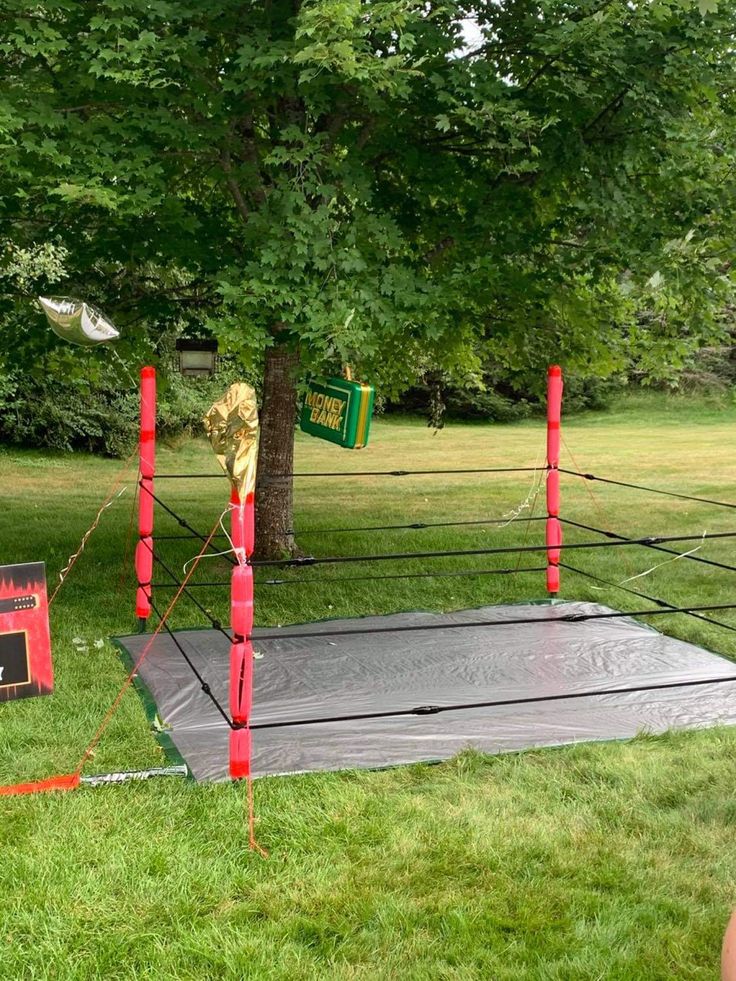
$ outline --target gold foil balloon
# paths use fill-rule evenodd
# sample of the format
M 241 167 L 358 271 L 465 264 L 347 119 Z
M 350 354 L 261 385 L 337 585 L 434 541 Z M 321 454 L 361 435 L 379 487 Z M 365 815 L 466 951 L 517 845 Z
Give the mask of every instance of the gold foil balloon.
M 228 390 L 223 398 L 213 404 L 203 420 L 205 429 L 220 464 L 229 476 L 233 489 L 242 503 L 249 494 L 254 493 L 255 487 L 258 441 L 258 415 L 256 397 L 253 388 L 244 383 L 234 383 Z
M 45 314 L 53 331 L 61 338 L 81 346 L 92 347 L 112 341 L 120 337 L 119 333 L 112 323 L 99 309 L 83 301 L 69 297 L 39 297 L 39 303 Z

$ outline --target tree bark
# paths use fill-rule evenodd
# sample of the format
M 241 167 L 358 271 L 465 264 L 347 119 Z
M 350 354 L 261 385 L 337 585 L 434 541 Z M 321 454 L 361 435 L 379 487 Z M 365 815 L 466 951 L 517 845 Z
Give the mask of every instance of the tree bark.
M 260 435 L 256 497 L 256 529 L 255 558 L 268 559 L 295 556 L 298 552 L 293 533 L 293 485 L 294 441 L 297 407 L 296 378 L 300 355 L 288 345 L 277 343 L 266 351 L 262 405 L 260 417 Z

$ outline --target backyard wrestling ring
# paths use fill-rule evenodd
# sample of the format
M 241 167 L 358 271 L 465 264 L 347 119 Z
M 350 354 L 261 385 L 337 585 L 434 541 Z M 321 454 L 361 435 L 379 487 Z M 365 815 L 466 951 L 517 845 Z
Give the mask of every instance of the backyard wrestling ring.
M 546 466 L 457 470 L 316 472 L 281 475 L 302 479 L 399 479 L 418 475 L 536 473 L 546 486 L 546 514 L 514 514 L 513 522 L 545 529 L 544 541 L 509 546 L 359 555 L 319 555 L 254 562 L 253 499 L 230 501 L 228 532 L 217 521 L 207 535 L 160 496 L 159 481 L 223 476 L 155 472 L 156 379 L 152 368 L 142 370 L 136 613 L 143 631 L 116 639 L 130 665 L 129 677 L 73 774 L 0 789 L 1 794 L 74 787 L 127 687 L 135 683 L 156 723 L 156 733 L 173 759 L 198 781 L 360 767 L 367 768 L 445 759 L 467 747 L 490 753 L 590 740 L 619 739 L 646 732 L 736 723 L 736 666 L 730 660 L 657 631 L 648 624 L 661 615 L 682 614 L 733 632 L 736 626 L 712 616 L 736 604 L 681 605 L 593 575 L 575 563 L 577 553 L 601 548 L 646 550 L 721 571 L 736 572 L 736 566 L 694 553 L 703 535 L 679 534 L 631 537 L 560 515 L 560 477 L 614 485 L 732 511 L 736 504 L 560 468 L 562 373 L 556 365 L 548 371 Z M 260 589 L 424 577 L 513 575 L 544 575 L 548 600 L 442 613 L 414 612 L 254 629 L 254 597 Z M 559 600 L 562 571 L 616 587 L 638 598 L 635 611 L 623 612 L 589 602 Z M 467 521 L 444 521 L 329 529 L 333 533 L 512 523 L 505 516 Z M 214 584 L 194 577 L 202 555 L 220 553 L 232 566 L 232 579 Z M 231 623 L 221 624 L 198 597 L 197 587 L 230 589 Z M 201 551 L 180 577 L 166 557 L 166 542 L 184 538 L 197 542 Z M 207 625 L 181 630 L 170 627 L 172 609 L 185 597 Z M 442 558 L 516 559 L 504 567 L 442 570 Z M 276 570 L 300 571 L 331 566 L 331 575 L 266 579 Z M 155 509 L 177 524 L 176 533 L 155 534 Z M 411 560 L 414 571 L 381 573 L 381 563 Z M 562 544 L 564 526 L 587 533 L 587 540 Z M 736 529 L 709 535 L 707 540 L 736 538 Z M 144 630 L 151 617 L 158 621 L 152 633 Z M 353 564 L 361 566 L 359 575 L 348 574 Z M 223 534 L 232 546 L 222 553 Z M 166 605 L 158 597 L 174 593 Z M 364 570 L 375 562 L 376 575 Z

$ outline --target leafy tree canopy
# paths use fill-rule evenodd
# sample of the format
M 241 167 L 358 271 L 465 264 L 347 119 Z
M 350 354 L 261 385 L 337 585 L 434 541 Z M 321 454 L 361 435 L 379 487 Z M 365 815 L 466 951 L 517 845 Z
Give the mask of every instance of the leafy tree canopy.
M 428 362 L 468 378 L 484 356 L 517 373 L 557 358 L 584 371 L 612 372 L 633 356 L 649 374 L 667 376 L 693 348 L 715 337 L 732 287 L 729 263 L 734 210 L 734 5 L 724 0 L 505 0 L 481 3 L 442 0 L 109 0 L 3 0 L 0 15 L 3 84 L 0 93 L 0 228 L 7 247 L 0 257 L 0 289 L 25 304 L 5 320 L 6 331 L 35 319 L 22 297 L 52 286 L 94 297 L 124 323 L 207 322 L 229 349 L 255 364 L 276 341 L 297 345 L 304 370 L 323 371 L 340 362 L 351 362 L 389 391 L 399 390 Z M 12 361 L 47 341 L 32 331 L 6 355 Z M 462 21 L 474 24 L 472 47 L 466 41 Z

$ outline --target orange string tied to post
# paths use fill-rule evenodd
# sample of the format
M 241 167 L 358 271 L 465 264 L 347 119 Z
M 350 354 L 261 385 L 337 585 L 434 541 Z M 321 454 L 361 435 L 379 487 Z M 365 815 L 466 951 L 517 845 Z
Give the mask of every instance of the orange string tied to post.
M 256 838 L 255 829 L 255 810 L 253 780 L 251 775 L 247 779 L 247 808 L 248 816 L 249 846 L 250 850 L 258 853 L 263 859 L 269 859 L 269 852 L 263 847 L 259 843 Z
M 118 708 L 123 697 L 133 682 L 140 667 L 150 652 L 154 642 L 163 628 L 197 567 L 199 562 L 208 548 L 219 526 L 219 517 L 185 576 L 183 580 L 156 627 L 117 694 L 110 708 L 84 752 L 75 772 L 79 778 L 86 762 L 90 758 Z
M 204 418 L 204 426 L 220 465 L 227 474 L 231 482 L 230 515 L 230 542 L 237 561 L 231 573 L 230 598 L 231 624 L 233 635 L 230 650 L 229 694 L 232 723 L 229 744 L 229 769 L 232 780 L 245 779 L 247 784 L 249 847 L 265 858 L 268 854 L 258 843 L 255 836 L 255 817 L 251 769 L 252 749 L 249 724 L 252 705 L 253 677 L 253 653 L 251 637 L 254 619 L 253 570 L 250 561 L 254 549 L 255 529 L 255 495 L 258 449 L 259 421 L 255 391 L 244 383 L 236 383 L 230 387 L 223 397 L 212 405 Z
M 92 523 L 83 536 L 77 549 L 69 558 L 66 565 L 59 574 L 59 581 L 50 598 L 48 605 L 52 605 L 67 577 L 84 550 L 88 540 L 97 528 L 104 512 L 113 504 L 115 499 L 123 493 L 125 489 L 122 485 L 128 477 L 128 472 L 134 456 L 135 451 L 127 459 L 116 477 L 112 487 L 99 509 Z
M 90 758 L 121 703 L 123 697 L 132 683 L 141 665 L 149 653 L 156 638 L 165 625 L 167 620 L 184 591 L 200 560 L 209 546 L 219 526 L 218 519 L 171 602 L 117 694 L 113 702 L 83 754 L 74 772 L 66 775 L 59 775 L 39 781 L 0 786 L 0 796 L 8 796 L 60 790 L 73 790 L 80 786 L 83 767 Z

